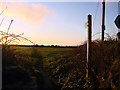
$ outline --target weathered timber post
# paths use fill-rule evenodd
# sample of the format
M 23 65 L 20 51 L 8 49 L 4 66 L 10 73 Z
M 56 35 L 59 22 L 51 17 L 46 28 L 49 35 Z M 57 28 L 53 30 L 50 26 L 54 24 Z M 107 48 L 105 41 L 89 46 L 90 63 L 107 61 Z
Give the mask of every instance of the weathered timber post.
M 105 0 L 103 0 L 102 5 L 102 36 L 101 40 L 104 41 L 104 37 L 105 25 Z
M 87 17 L 87 62 L 86 75 L 86 79 L 90 78 L 89 77 L 89 72 L 90 74 L 89 70 L 90 72 L 90 68 L 91 56 L 91 40 L 92 26 L 92 17 L 93 16 L 89 15 Z

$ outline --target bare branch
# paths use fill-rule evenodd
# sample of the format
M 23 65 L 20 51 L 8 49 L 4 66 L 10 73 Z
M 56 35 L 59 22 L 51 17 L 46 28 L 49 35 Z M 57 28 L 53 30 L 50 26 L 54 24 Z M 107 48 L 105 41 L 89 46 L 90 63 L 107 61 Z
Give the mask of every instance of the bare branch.
M 7 9 L 7 5 L 6 7 L 0 14 L 1 15 L 3 14 L 1 13 L 5 13 L 3 12 Z

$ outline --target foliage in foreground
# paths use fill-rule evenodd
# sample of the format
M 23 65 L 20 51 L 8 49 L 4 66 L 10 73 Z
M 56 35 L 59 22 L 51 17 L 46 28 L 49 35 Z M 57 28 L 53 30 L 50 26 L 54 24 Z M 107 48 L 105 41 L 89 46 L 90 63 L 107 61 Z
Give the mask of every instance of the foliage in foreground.
M 92 57 L 90 69 L 90 76 L 87 83 L 86 82 L 86 48 L 86 44 L 83 45 L 72 51 L 71 53 L 64 55 L 63 56 L 53 60 L 45 60 L 50 64 L 47 64 L 49 68 L 46 68 L 49 75 L 52 80 L 59 86 L 64 89 L 65 88 L 102 88 L 118 88 L 120 89 L 120 69 L 119 71 L 120 65 L 120 42 L 112 40 L 113 41 L 107 41 L 103 42 L 97 41 L 92 42 Z M 43 62 L 44 64 L 44 61 Z
M 37 69 L 38 64 L 37 66 L 38 59 L 34 58 L 34 57 L 37 52 L 36 53 L 34 49 L 31 50 L 33 50 L 30 56 L 26 56 L 26 57 L 21 56 L 17 51 L 16 53 L 16 50 L 12 48 L 9 47 L 11 46 L 3 46 L 2 49 L 2 54 L 3 60 L 2 58 L 3 74 L 2 72 L 3 76 L 3 89 L 10 88 L 33 88 L 31 87 L 39 88 L 38 86 L 43 82 L 42 80 L 41 73 L 37 70 L 38 68 Z M 34 60 L 34 61 L 31 60 L 35 59 Z M 41 59 L 40 57 L 39 60 Z M 36 86 L 38 87 L 35 87 Z
M 41 48 L 38 51 L 39 47 L 33 47 L 37 49 L 29 49 L 31 50 L 26 52 L 30 54 L 29 55 L 21 57 L 23 55 L 17 55 L 17 59 L 18 57 L 18 56 L 25 59 L 26 58 L 28 58 L 28 60 L 23 60 L 27 62 L 25 63 L 24 61 L 20 66 L 20 63 L 18 63 L 18 66 L 23 67 L 27 71 L 32 72 L 28 70 L 30 69 L 25 68 L 25 66 L 33 67 L 32 70 L 38 72 L 40 71 L 37 69 L 39 66 L 39 60 L 41 60 L 37 58 L 41 58 L 40 54 L 42 53 L 42 59 L 43 69 L 47 72 L 49 76 L 53 81 L 53 82 L 61 88 L 63 89 L 66 88 L 75 88 L 73 89 L 81 88 L 120 88 L 120 78 L 119 80 L 120 74 L 120 70 L 119 72 L 120 64 L 120 42 L 116 41 L 112 41 L 99 42 L 99 41 L 92 42 L 92 57 L 91 66 L 90 71 L 91 69 L 91 74 L 89 79 L 87 83 L 86 82 L 86 44 L 83 45 L 73 50 L 64 50 L 60 48 L 55 49 L 53 48 Z M 12 57 L 14 57 L 15 59 L 16 53 L 13 53 L 13 51 L 8 51 L 9 53 L 6 53 L 12 58 L 8 60 L 10 60 L 13 62 Z M 33 73 L 34 74 L 39 78 L 38 82 L 40 82 L 40 72 L 39 74 Z M 12 62 L 8 62 L 4 64 L 10 65 L 11 63 Z M 13 56 L 9 55 L 10 53 L 15 54 Z M 22 48 L 23 54 L 25 54 L 25 52 Z M 16 62 L 11 64 L 16 64 L 17 62 L 15 61 Z M 22 61 L 18 61 L 20 62 L 22 63 Z M 5 58 L 7 57 L 5 56 L 4 56 Z

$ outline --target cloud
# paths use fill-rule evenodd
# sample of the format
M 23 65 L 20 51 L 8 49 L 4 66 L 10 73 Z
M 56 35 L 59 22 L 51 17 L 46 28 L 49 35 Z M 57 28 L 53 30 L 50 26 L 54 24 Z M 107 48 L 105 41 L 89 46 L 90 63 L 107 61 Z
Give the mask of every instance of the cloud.
M 7 3 L 7 8 L 4 12 L 3 14 L 6 16 L 13 17 L 20 19 L 21 19 L 25 22 L 29 24 L 37 25 L 42 26 L 43 22 L 49 17 L 47 16 L 51 16 L 51 14 L 54 18 L 56 15 L 56 13 L 55 12 L 51 10 L 47 7 L 45 5 L 37 4 L 32 4 L 17 2 L 11 2 Z M 2 3 L 2 11 L 6 6 L 6 4 L 4 3 Z
M 54 24 L 51 22 L 46 23 L 51 27 L 54 27 Z

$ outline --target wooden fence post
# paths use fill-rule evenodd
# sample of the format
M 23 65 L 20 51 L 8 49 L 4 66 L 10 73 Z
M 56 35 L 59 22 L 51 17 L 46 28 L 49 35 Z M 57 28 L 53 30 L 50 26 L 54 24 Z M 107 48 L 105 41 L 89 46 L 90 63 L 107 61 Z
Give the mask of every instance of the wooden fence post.
M 87 17 L 87 62 L 86 75 L 86 79 L 90 78 L 89 77 L 89 72 L 90 74 L 89 70 L 90 72 L 90 68 L 91 56 L 91 40 L 92 26 L 92 17 L 93 16 L 89 15 Z

